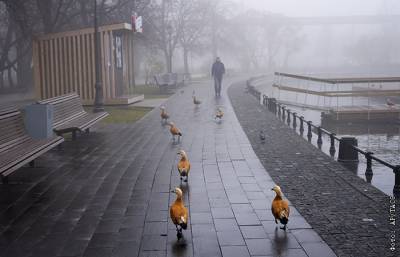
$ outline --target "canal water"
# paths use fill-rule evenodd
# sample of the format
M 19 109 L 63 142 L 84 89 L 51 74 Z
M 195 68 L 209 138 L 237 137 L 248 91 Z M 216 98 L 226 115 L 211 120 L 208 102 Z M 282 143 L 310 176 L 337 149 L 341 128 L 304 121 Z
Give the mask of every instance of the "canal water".
M 321 117 L 322 108 L 311 109 L 303 106 L 293 106 L 287 105 L 288 108 L 300 116 L 304 116 L 306 120 L 312 121 L 313 124 L 320 125 L 325 129 L 336 134 L 339 137 L 356 137 L 358 141 L 358 145 L 361 149 L 372 152 L 381 159 L 393 165 L 400 165 L 400 124 L 376 123 L 358 123 L 336 124 L 322 122 Z M 394 175 L 393 170 L 373 160 L 372 165 L 373 175 L 371 184 L 388 195 L 392 195 L 394 183 Z M 273 95 L 278 98 L 276 90 L 271 86 L 273 81 L 263 80 L 256 84 L 257 89 L 263 94 L 269 96 Z M 365 175 L 366 161 L 363 155 L 359 153 L 359 164 L 351 167 L 349 172 L 354 172 L 362 179 L 367 180 Z M 385 99 L 379 98 L 358 98 L 350 100 L 352 105 L 381 104 L 385 104 Z M 321 150 L 329 155 L 330 139 L 328 135 L 323 135 L 323 142 Z M 324 106 L 324 100 L 315 98 L 308 96 L 307 105 L 319 104 Z M 280 92 L 279 98 L 284 101 L 288 99 L 293 101 L 293 95 L 287 94 Z M 317 136 L 313 134 L 312 142 L 317 147 Z M 337 157 L 339 146 L 336 142 L 336 146 L 335 160 Z M 335 103 L 340 105 L 340 98 Z M 347 105 L 350 99 L 345 99 Z M 297 132 L 299 129 L 299 125 L 297 125 Z M 305 131 L 307 130 L 305 125 Z

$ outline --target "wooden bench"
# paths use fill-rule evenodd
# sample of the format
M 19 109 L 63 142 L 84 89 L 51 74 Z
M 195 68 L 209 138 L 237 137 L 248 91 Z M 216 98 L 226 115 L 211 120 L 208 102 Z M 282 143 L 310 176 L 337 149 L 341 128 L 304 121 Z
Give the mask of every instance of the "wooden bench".
M 20 111 L 15 109 L 10 109 L 4 110 L 4 109 L 0 111 L 0 175 L 4 183 L 7 183 L 7 176 L 19 168 L 28 163 L 32 166 L 34 165 L 34 159 L 48 151 L 64 141 L 62 137 L 57 136 L 49 139 L 32 139 L 26 132 L 22 115 Z
M 76 132 L 82 132 L 84 131 L 89 132 L 89 128 L 96 123 L 104 118 L 109 115 L 107 112 L 89 113 L 84 110 L 81 101 L 80 96 L 74 93 L 64 95 L 39 101 L 37 102 L 40 104 L 49 104 L 53 105 L 54 109 L 53 124 L 53 130 L 57 135 L 61 135 L 65 133 L 71 133 L 74 140 L 76 137 Z
M 179 86 L 183 86 L 184 84 L 184 79 L 185 77 L 176 73 L 167 73 L 163 74 L 158 74 L 154 76 L 154 80 L 156 85 L 159 87 L 160 91 L 164 91 L 165 92 L 169 90 L 170 89 L 175 89 Z

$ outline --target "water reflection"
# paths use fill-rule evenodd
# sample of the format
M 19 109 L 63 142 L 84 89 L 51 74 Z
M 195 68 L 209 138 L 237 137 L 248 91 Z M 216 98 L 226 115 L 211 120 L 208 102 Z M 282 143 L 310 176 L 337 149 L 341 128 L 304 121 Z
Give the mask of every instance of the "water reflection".
M 286 231 L 283 231 L 279 229 L 276 227 L 274 232 L 274 236 L 273 240 L 276 252 L 278 256 L 280 256 L 287 250 L 288 246 L 288 239 Z
M 185 257 L 189 255 L 187 252 L 188 248 L 187 246 L 188 244 L 185 238 L 184 237 L 182 238 L 183 239 L 177 240 L 172 244 L 172 250 L 173 256 L 180 257 Z

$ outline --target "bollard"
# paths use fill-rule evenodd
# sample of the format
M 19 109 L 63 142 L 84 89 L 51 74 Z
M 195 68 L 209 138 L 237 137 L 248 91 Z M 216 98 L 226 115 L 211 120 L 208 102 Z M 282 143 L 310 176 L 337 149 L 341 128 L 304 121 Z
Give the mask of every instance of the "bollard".
M 267 106 L 268 97 L 264 94 L 263 97 L 263 105 L 266 106 Z
M 285 118 L 285 106 L 282 106 L 282 119 L 284 122 Z
M 298 114 L 295 112 L 293 112 L 293 128 L 296 129 L 297 125 L 296 117 L 298 117 L 296 115 Z
M 303 125 L 304 121 L 304 117 L 302 115 L 300 118 L 300 134 L 303 135 L 304 131 L 304 123 Z
M 395 184 L 393 190 L 393 195 L 398 198 L 399 196 L 400 198 L 400 165 L 398 165 L 394 167 L 393 171 L 395 174 Z
M 331 157 L 334 157 L 336 151 L 335 146 L 335 133 L 331 133 L 330 136 L 330 148 L 329 150 Z
M 371 183 L 373 175 L 372 166 L 372 157 L 371 157 L 373 153 L 371 152 L 367 152 L 365 155 L 367 163 L 366 161 L 366 169 L 365 173 L 366 179 L 368 183 Z
M 268 110 L 271 112 L 276 114 L 276 99 L 274 98 L 269 98 L 268 103 Z
M 307 121 L 308 128 L 307 137 L 309 142 L 311 142 L 312 137 L 312 133 L 311 128 L 312 121 Z
M 275 98 L 271 98 L 271 106 L 272 110 L 275 115 L 277 114 L 277 102 Z
M 290 125 L 290 116 L 291 112 L 290 109 L 287 109 L 287 123 L 289 127 Z
M 277 106 L 278 112 L 278 117 L 281 117 L 281 106 L 278 102 L 278 108 Z
M 345 162 L 358 162 L 358 154 L 357 150 L 352 147 L 358 145 L 357 139 L 354 137 L 342 137 L 340 140 L 339 148 L 338 161 Z
M 317 130 L 318 136 L 317 143 L 319 147 L 321 146 L 323 142 L 322 141 L 322 131 L 321 126 L 318 126 Z

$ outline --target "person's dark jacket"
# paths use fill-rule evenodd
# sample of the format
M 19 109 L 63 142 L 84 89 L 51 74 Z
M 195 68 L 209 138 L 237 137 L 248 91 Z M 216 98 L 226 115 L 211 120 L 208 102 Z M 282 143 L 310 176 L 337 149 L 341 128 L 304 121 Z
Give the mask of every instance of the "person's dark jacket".
M 225 72 L 225 68 L 223 63 L 221 62 L 216 61 L 212 66 L 212 72 L 211 72 L 213 77 L 222 78 L 222 77 Z

